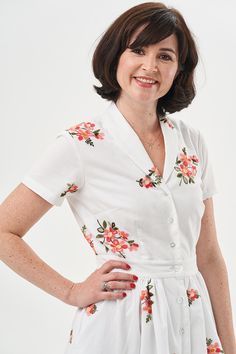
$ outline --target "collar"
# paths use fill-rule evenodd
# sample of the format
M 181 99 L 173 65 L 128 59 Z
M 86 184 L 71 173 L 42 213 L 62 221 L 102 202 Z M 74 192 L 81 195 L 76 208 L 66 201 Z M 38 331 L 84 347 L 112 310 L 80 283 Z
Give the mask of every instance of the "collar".
M 123 150 L 142 171 L 147 175 L 149 170 L 154 165 L 152 161 L 144 147 L 139 137 L 135 131 L 128 122 L 126 118 L 122 115 L 115 103 L 112 101 L 108 106 L 103 113 L 102 121 L 104 126 L 109 132 L 113 138 L 115 143 Z M 163 182 L 166 183 L 174 169 L 175 164 L 178 153 L 178 137 L 176 127 L 172 128 L 164 120 L 160 120 L 160 125 L 163 134 L 165 147 L 165 157 L 163 175 Z

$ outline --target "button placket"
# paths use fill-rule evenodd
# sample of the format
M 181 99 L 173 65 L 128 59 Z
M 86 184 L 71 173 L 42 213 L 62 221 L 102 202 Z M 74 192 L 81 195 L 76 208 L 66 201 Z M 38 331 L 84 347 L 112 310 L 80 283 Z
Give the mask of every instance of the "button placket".
M 169 217 L 168 219 L 168 223 L 171 224 L 174 222 L 174 218 L 173 217 Z
M 176 231 L 177 226 L 176 222 L 177 218 L 176 212 L 173 200 L 170 192 L 168 191 L 166 185 L 164 189 L 163 187 L 163 192 L 165 196 L 169 196 L 170 198 L 170 202 L 171 208 L 169 217 L 167 217 L 167 222 L 169 225 L 173 225 L 171 227 L 172 232 L 176 233 L 177 229 Z M 175 248 L 177 244 L 173 241 L 173 237 L 172 235 L 172 239 L 169 243 L 169 247 L 171 247 L 175 253 L 176 251 L 177 253 L 177 249 Z M 175 266 L 172 267 L 174 268 L 169 268 L 175 271 L 179 271 L 175 269 Z
M 162 184 L 161 183 L 160 188 L 163 192 L 165 196 L 167 196 L 171 197 L 171 194 L 167 186 L 165 185 L 167 184 Z
M 181 297 L 178 297 L 176 301 L 178 302 L 176 303 L 182 304 L 184 300 L 183 296 L 179 296 Z

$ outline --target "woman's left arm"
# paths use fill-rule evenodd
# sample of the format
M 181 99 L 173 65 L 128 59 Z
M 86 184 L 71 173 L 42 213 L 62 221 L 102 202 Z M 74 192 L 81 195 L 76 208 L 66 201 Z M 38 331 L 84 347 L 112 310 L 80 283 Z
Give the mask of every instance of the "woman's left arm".
M 206 283 L 211 301 L 216 324 L 219 337 L 225 354 L 236 354 L 236 345 L 233 324 L 231 303 L 226 265 L 217 240 L 217 235 L 214 216 L 213 199 L 209 198 L 204 200 L 205 208 L 204 214 L 202 218 L 201 229 L 196 251 L 197 255 L 197 262 L 198 268 L 202 275 Z

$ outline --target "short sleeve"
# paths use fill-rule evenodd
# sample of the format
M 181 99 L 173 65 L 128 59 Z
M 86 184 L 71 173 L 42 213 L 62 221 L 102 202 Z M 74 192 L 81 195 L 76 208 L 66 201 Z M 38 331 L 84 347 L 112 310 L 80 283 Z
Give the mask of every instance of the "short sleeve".
M 22 183 L 53 205 L 60 206 L 65 198 L 71 197 L 82 188 L 84 182 L 83 167 L 82 160 L 79 154 L 78 147 L 73 139 L 66 130 L 57 135 L 55 139 L 45 150 L 41 155 L 33 164 L 29 171 L 23 176 Z
M 206 142 L 204 136 L 199 131 L 199 140 L 198 142 L 199 154 L 201 169 L 201 175 L 202 185 L 201 183 L 203 199 L 204 200 L 211 197 L 215 194 L 218 193 L 218 190 L 215 179 L 212 165 L 210 159 Z

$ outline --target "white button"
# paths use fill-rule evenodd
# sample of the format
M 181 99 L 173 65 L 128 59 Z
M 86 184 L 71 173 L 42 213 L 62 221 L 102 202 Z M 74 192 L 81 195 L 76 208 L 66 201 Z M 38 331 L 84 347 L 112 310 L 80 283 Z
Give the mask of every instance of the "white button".
M 175 272 L 177 272 L 181 271 L 183 267 L 180 265 L 176 265 L 174 266 Z
M 181 271 L 183 268 L 183 266 L 181 265 L 172 265 L 168 268 L 171 270 L 177 272 Z
M 173 242 L 171 242 L 170 245 L 171 247 L 175 247 L 177 245 Z
M 182 303 L 183 303 L 184 298 L 182 296 L 177 298 L 177 303 L 181 304 Z
M 180 328 L 179 332 L 182 336 L 184 333 L 184 328 Z
M 169 223 L 173 223 L 174 221 L 173 217 L 169 217 L 168 220 Z

